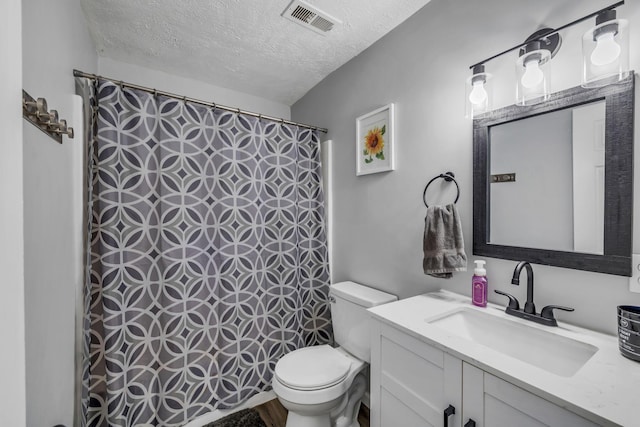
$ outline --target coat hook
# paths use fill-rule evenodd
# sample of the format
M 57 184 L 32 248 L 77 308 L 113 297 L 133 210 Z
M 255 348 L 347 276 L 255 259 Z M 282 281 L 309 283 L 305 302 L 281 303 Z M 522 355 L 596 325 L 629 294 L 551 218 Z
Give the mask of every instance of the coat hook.
M 42 131 L 47 134 L 59 143 L 62 143 L 62 135 L 66 135 L 70 138 L 74 138 L 74 133 L 73 128 L 68 127 L 66 120 L 60 120 L 57 110 L 49 110 L 46 99 L 42 98 L 35 99 L 23 90 L 23 98 L 22 102 L 23 118 L 24 118 Z

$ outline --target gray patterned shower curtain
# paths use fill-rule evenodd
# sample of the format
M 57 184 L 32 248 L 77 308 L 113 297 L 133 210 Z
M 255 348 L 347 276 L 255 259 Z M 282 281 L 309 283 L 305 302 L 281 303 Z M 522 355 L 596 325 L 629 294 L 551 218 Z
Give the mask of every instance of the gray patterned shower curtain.
M 258 392 L 269 389 L 275 364 L 282 355 L 300 347 L 330 342 L 332 334 L 328 301 L 328 262 L 317 132 L 128 88 L 106 80 L 77 79 L 92 113 L 88 128 L 88 212 L 87 277 L 85 295 L 83 386 L 82 404 L 83 426 L 180 426 L 199 415 L 220 408 L 231 408 Z

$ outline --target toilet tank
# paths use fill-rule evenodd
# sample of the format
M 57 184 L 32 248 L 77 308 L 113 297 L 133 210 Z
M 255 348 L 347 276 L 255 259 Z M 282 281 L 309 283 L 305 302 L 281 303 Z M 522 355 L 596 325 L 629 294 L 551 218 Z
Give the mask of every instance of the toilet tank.
M 396 296 L 349 281 L 334 284 L 330 286 L 331 315 L 335 342 L 355 357 L 368 363 L 370 362 L 370 315 L 367 311 L 368 308 L 398 300 Z

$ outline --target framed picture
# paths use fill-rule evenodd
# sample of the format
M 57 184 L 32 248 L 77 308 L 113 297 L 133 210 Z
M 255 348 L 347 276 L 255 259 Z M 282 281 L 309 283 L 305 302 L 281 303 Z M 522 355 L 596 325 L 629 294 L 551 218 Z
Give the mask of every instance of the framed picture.
M 375 110 L 356 119 L 356 176 L 394 170 L 395 166 L 394 159 L 395 142 L 394 139 L 394 103 Z

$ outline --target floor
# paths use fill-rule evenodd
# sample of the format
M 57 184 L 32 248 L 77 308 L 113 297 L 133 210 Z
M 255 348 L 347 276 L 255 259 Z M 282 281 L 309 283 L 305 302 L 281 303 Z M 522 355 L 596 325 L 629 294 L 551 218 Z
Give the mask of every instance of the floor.
M 256 407 L 255 408 L 266 425 L 268 427 L 285 427 L 287 414 L 287 410 L 283 407 L 277 399 L 274 399 Z M 359 423 L 361 427 L 370 427 L 369 413 L 369 409 L 362 404 L 361 407 L 358 418 Z

